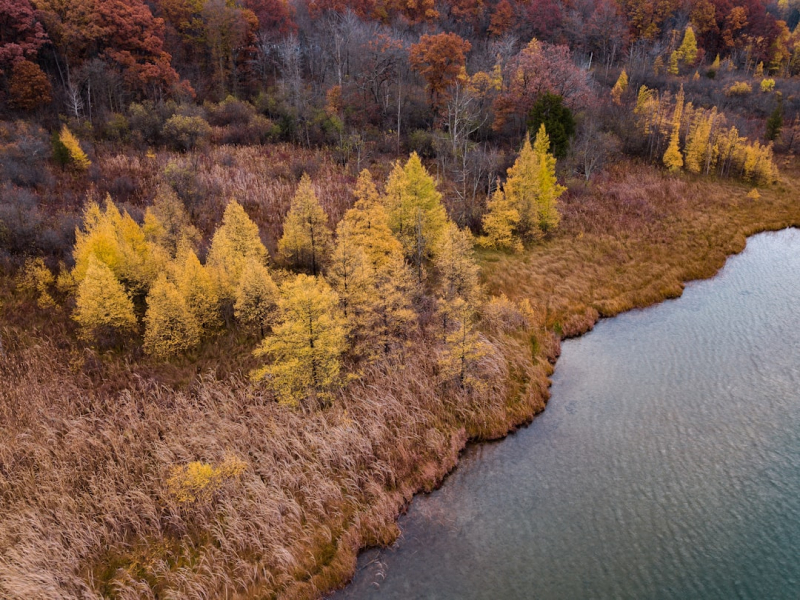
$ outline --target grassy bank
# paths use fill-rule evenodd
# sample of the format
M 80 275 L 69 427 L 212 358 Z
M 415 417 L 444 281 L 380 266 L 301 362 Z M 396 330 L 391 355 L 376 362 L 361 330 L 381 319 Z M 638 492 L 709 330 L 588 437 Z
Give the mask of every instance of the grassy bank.
M 12 598 L 94 597 L 137 598 L 311 598 L 342 584 L 352 575 L 358 550 L 367 545 L 392 543 L 397 534 L 396 517 L 415 492 L 433 489 L 454 466 L 466 441 L 501 437 L 544 408 L 549 376 L 559 348 L 559 338 L 584 333 L 598 318 L 680 295 L 684 281 L 713 275 L 728 255 L 741 250 L 750 233 L 800 224 L 800 183 L 791 164 L 785 167 L 782 183 L 753 200 L 743 185 L 667 176 L 649 167 L 625 163 L 588 187 L 576 183 L 562 203 L 563 225 L 555 236 L 522 255 L 483 253 L 483 273 L 489 291 L 532 301 L 535 315 L 523 322 L 501 316 L 483 325 L 493 351 L 484 375 L 489 387 L 480 395 L 437 385 L 434 362 L 422 331 L 408 354 L 370 369 L 326 410 L 292 411 L 271 403 L 245 379 L 250 345 L 232 335 L 218 337 L 194 359 L 163 368 L 132 352 L 104 356 L 74 347 L 69 314 L 40 311 L 3 279 L 1 316 L 0 408 L 0 596 Z M 232 453 L 248 465 L 241 477 L 225 482 L 208 501 L 182 506 L 168 494 L 169 467 L 197 459 L 217 464 Z M 211 172 L 212 166 L 197 181 L 248 195 L 250 167 Z M 271 240 L 283 206 L 263 207 L 263 226 Z M 121 164 L 119 178 L 140 167 L 145 178 L 150 166 Z M 332 212 L 346 200 L 332 191 Z M 334 175 L 337 167 L 323 161 L 319 170 Z M 234 154 L 236 166 L 256 158 Z M 266 197 L 291 197 L 288 183 L 284 192 Z M 339 178 L 325 177 L 336 188 Z

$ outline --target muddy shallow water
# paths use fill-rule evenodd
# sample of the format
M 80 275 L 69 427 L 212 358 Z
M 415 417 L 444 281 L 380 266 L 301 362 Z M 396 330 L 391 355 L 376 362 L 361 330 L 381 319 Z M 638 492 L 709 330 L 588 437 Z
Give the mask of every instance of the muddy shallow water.
M 475 598 L 800 599 L 800 231 L 793 229 L 751 237 L 743 254 L 731 258 L 716 278 L 688 285 L 682 298 L 600 322 L 587 336 L 565 342 L 553 377 L 552 397 L 545 412 L 527 428 L 499 443 L 472 447 L 439 491 L 416 498 L 400 522 L 402 537 L 393 548 L 364 552 L 354 582 L 333 598 L 464 599 Z

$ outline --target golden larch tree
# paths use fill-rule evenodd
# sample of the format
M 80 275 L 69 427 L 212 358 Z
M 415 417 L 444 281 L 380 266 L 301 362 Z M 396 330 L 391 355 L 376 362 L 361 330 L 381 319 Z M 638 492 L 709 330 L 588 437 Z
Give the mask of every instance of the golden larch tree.
M 519 221 L 516 227 L 516 232 L 523 242 L 530 242 L 540 238 L 542 233 L 539 223 L 537 203 L 539 194 L 538 183 L 540 171 L 539 158 L 532 146 L 527 134 L 522 148 L 513 166 L 508 169 L 507 178 L 503 189 L 506 200 L 517 212 L 519 216 Z
M 448 222 L 448 218 L 435 182 L 424 166 L 416 153 L 412 153 L 405 166 L 396 163 L 387 182 L 384 201 L 389 217 L 389 226 L 402 244 L 405 254 L 416 269 L 418 280 L 422 281 L 424 261 L 431 257 Z
M 269 357 L 270 363 L 252 372 L 255 380 L 266 380 L 282 403 L 295 406 L 311 395 L 324 399 L 329 398 L 331 393 L 340 383 L 341 357 L 346 348 L 344 323 L 338 307 L 339 297 L 322 278 L 301 274 L 282 285 L 278 308 L 278 322 L 273 328 L 272 335 L 268 336 L 254 352 L 256 357 Z
M 698 51 L 697 40 L 691 25 L 686 28 L 682 43 L 678 49 L 678 57 L 687 65 L 693 65 L 697 59 Z
M 265 330 L 270 324 L 276 313 L 279 295 L 279 291 L 268 270 L 260 261 L 250 257 L 243 271 L 237 291 L 236 301 L 234 305 L 234 314 L 238 321 L 248 329 L 259 332 L 263 339 Z
M 157 358 L 167 358 L 184 352 L 199 345 L 201 338 L 201 329 L 175 284 L 169 281 L 166 275 L 162 274 L 152 286 L 147 297 L 147 309 L 145 318 L 144 351 Z
M 91 166 L 91 162 L 86 154 L 81 147 L 78 140 L 64 123 L 59 134 L 59 139 L 61 143 L 66 149 L 70 162 L 76 170 L 85 171 Z
M 615 104 L 620 105 L 622 96 L 626 91 L 628 87 L 628 77 L 627 73 L 625 69 L 623 69 L 611 91 L 611 95 L 613 100 Z
M 502 189 L 498 186 L 487 204 L 487 213 L 483 216 L 482 225 L 486 235 L 478 241 L 482 246 L 514 252 L 520 252 L 524 249 L 522 243 L 517 233 L 517 229 L 520 219 L 519 213 L 507 198 Z
M 175 257 L 182 242 L 186 240 L 193 248 L 200 240 L 200 233 L 192 224 L 188 213 L 183 203 L 171 187 L 163 184 L 158 189 L 153 204 L 146 209 L 144 220 L 143 229 L 145 236 L 148 240 L 164 249 L 170 257 Z
M 557 183 L 556 172 L 556 157 L 549 152 L 550 146 L 550 139 L 542 122 L 534 143 L 534 152 L 537 156 L 538 170 L 536 185 L 537 189 L 536 208 L 539 229 L 546 234 L 551 232 L 557 228 L 560 222 L 560 214 L 558 208 L 558 200 L 567 188 Z
M 90 255 L 84 276 L 78 285 L 75 311 L 72 318 L 80 325 L 80 338 L 90 341 L 95 340 L 108 333 L 130 333 L 136 331 L 137 323 L 133 303 L 123 287 L 109 267 L 94 256 Z
M 416 316 L 412 306 L 412 298 L 417 288 L 415 279 L 405 260 L 402 252 L 394 252 L 385 263 L 376 269 L 374 291 L 371 296 L 369 310 L 364 321 L 364 330 L 368 335 L 365 343 L 368 355 L 373 359 L 388 355 L 393 349 L 402 348 L 411 336 Z
M 450 317 L 447 321 L 448 325 L 446 331 L 444 347 L 440 353 L 438 359 L 441 378 L 446 381 L 454 381 L 462 388 L 480 391 L 483 383 L 478 371 L 481 362 L 489 352 L 489 346 L 481 338 L 474 327 L 475 313 L 474 308 L 462 298 L 456 298 L 448 307 Z
M 197 256 L 188 241 L 184 240 L 179 245 L 176 258 L 171 264 L 171 277 L 184 301 L 188 310 L 193 316 L 204 335 L 221 326 L 220 299 L 216 280 L 208 268 L 201 264 Z
M 663 161 L 666 167 L 672 172 L 678 172 L 683 166 L 683 157 L 680 151 L 679 145 L 680 131 L 682 119 L 684 96 L 682 85 L 677 96 L 672 118 L 672 131 L 668 147 L 663 157 Z
M 440 297 L 449 301 L 459 297 L 463 298 L 475 306 L 479 304 L 483 295 L 480 280 L 480 268 L 477 263 L 474 254 L 474 238 L 468 229 L 461 229 L 454 223 L 450 223 L 446 229 L 441 243 L 434 258 L 434 264 L 437 274 L 437 292 Z
M 313 275 L 319 274 L 330 254 L 332 243 L 332 236 L 328 223 L 328 218 L 317 197 L 310 178 L 304 173 L 292 201 L 290 209 L 284 222 L 283 234 L 279 242 L 278 248 L 284 262 L 296 269 L 307 270 Z

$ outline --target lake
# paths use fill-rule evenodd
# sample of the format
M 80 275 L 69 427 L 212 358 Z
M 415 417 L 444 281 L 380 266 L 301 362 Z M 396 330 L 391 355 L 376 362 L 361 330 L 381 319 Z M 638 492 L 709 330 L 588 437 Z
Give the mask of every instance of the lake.
M 526 428 L 498 443 L 472 446 L 439 491 L 415 498 L 400 524 L 402 535 L 393 548 L 363 552 L 354 581 L 333 598 L 438 599 L 784 599 L 800 599 L 800 231 L 792 229 L 750 237 L 745 252 L 732 258 L 714 279 L 689 284 L 681 298 L 599 322 L 593 332 L 565 343 L 553 377 L 552 397 L 545 412 Z

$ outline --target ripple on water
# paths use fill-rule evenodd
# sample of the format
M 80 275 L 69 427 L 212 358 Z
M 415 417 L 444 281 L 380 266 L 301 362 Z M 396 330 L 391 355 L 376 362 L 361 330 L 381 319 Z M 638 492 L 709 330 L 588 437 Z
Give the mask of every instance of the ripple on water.
M 394 548 L 363 554 L 355 580 L 338 598 L 469 598 L 800 599 L 800 294 L 800 231 L 788 230 L 753 237 L 742 254 L 731 259 L 721 273 L 712 280 L 690 284 L 681 298 L 602 322 L 588 336 L 564 342 L 547 410 L 527 428 L 499 443 L 470 449 L 441 490 L 415 500 L 401 522 L 402 536 Z

